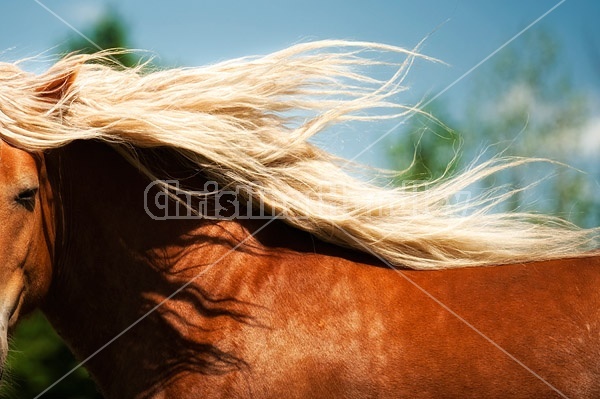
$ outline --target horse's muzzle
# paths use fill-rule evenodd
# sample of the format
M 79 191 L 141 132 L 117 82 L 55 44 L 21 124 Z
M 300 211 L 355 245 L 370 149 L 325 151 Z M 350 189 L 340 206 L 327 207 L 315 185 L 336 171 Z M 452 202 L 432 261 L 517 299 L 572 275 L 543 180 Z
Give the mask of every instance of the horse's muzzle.
M 9 284 L 0 291 L 2 295 L 0 298 L 0 380 L 2 377 L 8 352 L 8 332 L 10 328 L 14 327 L 17 321 L 20 309 L 22 305 L 24 297 L 24 287 L 20 284 L 14 282 L 20 282 L 19 279 L 12 279 L 13 285 L 9 279 Z

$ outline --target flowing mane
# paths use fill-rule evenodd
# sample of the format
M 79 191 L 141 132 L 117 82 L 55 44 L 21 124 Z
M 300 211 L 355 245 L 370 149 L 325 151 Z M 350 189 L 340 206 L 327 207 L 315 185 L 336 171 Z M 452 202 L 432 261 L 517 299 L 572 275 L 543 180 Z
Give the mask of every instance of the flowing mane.
M 38 76 L 24 72 L 16 64 L 0 64 L 0 138 L 27 151 L 45 151 L 64 146 L 76 140 L 100 140 L 111 144 L 153 181 L 159 174 L 143 159 L 135 155 L 138 148 L 169 148 L 187 161 L 190 171 L 198 170 L 224 187 L 243 186 L 248 188 L 247 194 L 259 199 L 274 214 L 282 215 L 285 221 L 326 241 L 374 254 L 395 265 L 417 269 L 437 269 L 522 262 L 582 255 L 597 244 L 599 229 L 581 229 L 557 217 L 521 213 L 492 213 L 492 208 L 510 195 L 491 191 L 466 204 L 453 204 L 447 200 L 467 187 L 496 172 L 532 161 L 519 158 L 496 158 L 454 176 L 430 183 L 420 190 L 409 187 L 383 188 L 352 176 L 368 169 L 345 161 L 310 144 L 307 140 L 332 125 L 356 121 L 375 121 L 388 118 L 401 118 L 418 111 L 416 107 L 400 105 L 393 99 L 406 88 L 401 84 L 415 58 L 426 58 L 417 52 L 380 44 L 338 41 L 322 41 L 296 45 L 267 56 L 237 59 L 199 68 L 186 68 L 147 72 L 143 67 L 124 69 L 107 65 L 108 52 L 92 55 L 71 55 L 59 61 L 45 74 Z M 378 60 L 380 54 L 394 54 L 402 58 L 389 79 L 380 80 L 366 74 L 371 67 L 390 66 L 390 62 Z M 74 81 L 57 104 L 40 95 L 40 91 L 57 90 L 46 84 L 69 74 Z

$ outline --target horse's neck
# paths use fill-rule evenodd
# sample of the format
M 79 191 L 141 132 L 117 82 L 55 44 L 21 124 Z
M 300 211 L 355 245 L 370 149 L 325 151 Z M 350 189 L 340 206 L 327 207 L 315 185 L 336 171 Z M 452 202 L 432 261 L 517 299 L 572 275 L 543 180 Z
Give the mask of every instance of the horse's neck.
M 210 345 L 202 334 L 191 337 L 181 333 L 205 322 L 216 314 L 229 314 L 242 317 L 244 306 L 233 299 L 231 273 L 237 270 L 248 270 L 260 263 L 260 256 L 287 242 L 296 242 L 294 251 L 315 251 L 315 243 L 307 234 L 269 220 L 253 221 L 154 220 L 145 212 L 144 193 L 149 181 L 111 149 L 96 143 L 76 143 L 49 155 L 47 163 L 61 206 L 56 268 L 51 288 L 43 309 L 50 321 L 80 359 L 84 359 L 129 327 L 147 312 L 177 291 L 182 290 L 171 302 L 173 306 L 164 305 L 96 355 L 87 366 L 108 395 L 113 391 L 126 396 L 149 390 L 171 377 L 151 368 L 171 367 L 173 362 L 182 362 L 188 367 L 199 367 L 201 373 L 236 367 L 236 362 Z M 191 351 L 202 358 L 204 363 L 194 366 L 184 362 Z M 143 380 L 148 376 L 164 379 L 160 381 Z M 124 386 L 131 390 L 124 393 Z

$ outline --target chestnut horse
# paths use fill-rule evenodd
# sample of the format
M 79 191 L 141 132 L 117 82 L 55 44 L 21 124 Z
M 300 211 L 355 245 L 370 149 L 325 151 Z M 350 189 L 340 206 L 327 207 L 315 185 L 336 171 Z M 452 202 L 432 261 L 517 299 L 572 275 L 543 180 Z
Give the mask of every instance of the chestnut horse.
M 307 138 L 333 122 L 365 118 L 358 110 L 383 106 L 400 110 L 395 117 L 413 109 L 390 106 L 390 96 L 400 91 L 399 79 L 417 54 L 375 44 L 329 42 L 300 45 L 262 58 L 232 61 L 200 69 L 148 72 L 84 63 L 88 56 L 70 56 L 39 77 L 7 64 L 0 66 L 0 257 L 1 360 L 7 354 L 7 333 L 28 310 L 39 307 L 89 371 L 106 398 L 270 398 L 463 397 L 600 398 L 600 256 L 586 251 L 598 236 L 598 230 L 582 230 L 552 217 L 490 213 L 486 210 L 506 196 L 486 196 L 474 202 L 477 208 L 466 216 L 464 206 L 442 201 L 480 178 L 526 160 L 494 161 L 418 191 L 378 188 L 345 175 L 339 160 L 305 142 Z M 404 52 L 408 58 L 388 82 L 377 82 L 346 68 L 376 63 L 351 52 L 310 53 L 331 45 Z M 317 114 L 292 127 L 290 112 L 316 110 Z M 370 91 L 333 77 L 380 85 Z

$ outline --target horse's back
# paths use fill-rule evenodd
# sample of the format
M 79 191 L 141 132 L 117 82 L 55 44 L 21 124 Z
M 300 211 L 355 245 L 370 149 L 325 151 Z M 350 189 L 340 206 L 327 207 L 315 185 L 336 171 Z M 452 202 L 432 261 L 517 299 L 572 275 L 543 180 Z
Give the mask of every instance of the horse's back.
M 460 361 L 453 364 L 461 371 L 463 381 L 476 381 L 474 395 L 485 394 L 487 389 L 495 390 L 499 396 L 513 385 L 515 396 L 534 397 L 546 392 L 550 395 L 555 389 L 569 397 L 600 397 L 600 256 L 586 258 L 570 259 L 486 268 L 462 269 L 427 273 L 405 272 L 415 285 L 421 287 L 421 303 L 435 302 L 446 319 L 438 324 L 440 339 L 450 341 L 450 355 Z M 420 318 L 423 328 L 431 325 L 426 318 Z M 423 342 L 424 347 L 431 346 L 432 337 L 429 342 Z M 447 392 L 447 384 L 439 393 Z
M 600 397 L 600 258 L 585 258 L 494 267 L 425 272 L 392 270 L 349 262 L 341 259 L 305 255 L 300 264 L 297 259 L 278 263 L 271 275 L 265 308 L 274 310 L 265 329 L 245 328 L 243 336 L 247 344 L 249 364 L 255 364 L 266 384 L 259 391 L 269 396 L 274 392 L 295 392 L 300 396 L 309 397 L 560 397 L 559 392 L 569 397 Z
M 363 255 L 332 249 L 316 241 L 306 248 L 286 249 L 256 244 L 240 248 L 206 270 L 195 284 L 194 292 L 211 294 L 201 298 L 203 310 L 193 316 L 193 309 L 186 313 L 187 327 L 177 329 L 191 341 L 211 343 L 210 367 L 195 375 L 181 375 L 170 387 L 174 395 L 202 393 L 203 397 L 348 397 L 399 397 L 422 398 L 455 397 L 600 397 L 600 256 L 500 266 L 431 271 L 392 270 Z M 210 255 L 218 259 L 229 250 L 225 246 Z M 198 260 L 191 256 L 182 263 L 197 264 Z

